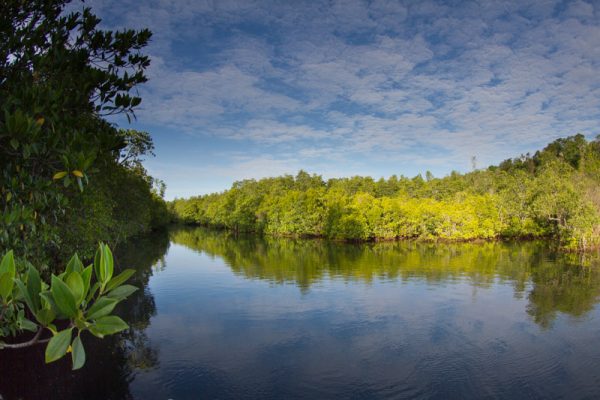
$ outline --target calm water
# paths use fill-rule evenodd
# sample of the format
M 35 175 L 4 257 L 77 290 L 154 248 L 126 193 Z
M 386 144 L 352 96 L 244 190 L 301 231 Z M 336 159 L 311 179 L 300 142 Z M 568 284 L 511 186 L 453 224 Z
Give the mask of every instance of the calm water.
M 144 288 L 119 310 L 132 327 L 128 333 L 102 341 L 84 337 L 89 361 L 81 372 L 71 373 L 68 360 L 43 367 L 43 351 L 0 352 L 0 394 L 6 399 L 201 399 L 440 398 L 580 399 L 600 397 L 600 261 L 556 254 L 543 243 L 426 244 L 410 243 L 388 243 L 353 245 L 311 240 L 263 240 L 195 229 L 182 229 L 140 240 L 118 253 L 119 264 L 136 268 L 135 284 Z

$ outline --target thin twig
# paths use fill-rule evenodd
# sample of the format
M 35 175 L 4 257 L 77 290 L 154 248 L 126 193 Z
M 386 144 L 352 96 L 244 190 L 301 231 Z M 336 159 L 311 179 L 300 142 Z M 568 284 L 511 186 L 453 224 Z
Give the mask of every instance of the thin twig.
M 2 346 L 3 348 L 12 349 L 18 349 L 27 347 L 39 344 L 48 342 L 50 339 L 43 339 L 41 340 L 39 339 L 44 328 L 40 327 L 33 338 L 30 340 L 26 342 L 11 344 L 3 344 Z

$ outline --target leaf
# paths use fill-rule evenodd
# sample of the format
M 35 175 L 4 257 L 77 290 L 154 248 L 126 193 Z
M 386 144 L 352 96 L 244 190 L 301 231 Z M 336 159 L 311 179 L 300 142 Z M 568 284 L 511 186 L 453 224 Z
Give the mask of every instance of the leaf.
M 126 298 L 136 291 L 138 290 L 138 288 L 132 285 L 124 285 L 116 288 L 107 294 L 107 297 L 113 298 L 115 299 L 122 300 Z
M 37 321 L 43 326 L 48 326 L 54 320 L 56 315 L 52 309 L 45 308 L 40 310 L 35 314 L 35 316 Z
M 27 289 L 35 310 L 39 309 L 41 306 L 40 298 L 39 295 L 42 289 L 41 280 L 38 270 L 34 267 L 30 266 L 28 270 L 27 281 Z
M 36 123 L 38 126 L 42 126 L 44 124 L 45 120 L 43 117 L 40 117 L 36 119 Z
M 100 243 L 94 257 L 94 270 L 97 281 L 101 281 L 101 269 L 102 259 L 103 249 L 103 245 L 104 244 Z
M 55 334 L 51 339 L 48 344 L 46 348 L 45 355 L 45 362 L 48 363 L 53 362 L 63 357 L 66 353 L 68 348 L 71 341 L 72 331 L 73 328 L 69 328 Z
M 81 273 L 83 269 L 83 265 L 78 256 L 76 252 L 70 260 L 67 265 L 65 272 L 68 273 L 75 271 Z
M 75 176 L 79 178 L 82 178 L 83 177 L 83 173 L 81 171 L 77 170 L 73 170 L 71 173 Z
M 11 250 L 2 257 L 2 261 L 0 261 L 0 297 L 1 295 L 6 301 L 12 292 L 14 286 L 15 270 L 15 257 L 13 251 Z
M 96 282 L 91 288 L 86 298 L 86 300 L 89 304 L 89 302 L 94 296 L 100 287 L 100 283 L 98 282 Z
M 6 303 L 12 292 L 12 290 L 14 286 L 14 282 L 13 277 L 9 274 L 11 273 L 7 272 L 0 275 L 0 295 L 4 300 Z
M 106 291 L 110 291 L 118 286 L 119 286 L 128 280 L 136 271 L 132 269 L 126 269 L 118 275 L 110 280 L 108 284 L 106 286 Z
M 86 314 L 87 319 L 95 319 L 103 317 L 111 313 L 114 308 L 119 301 L 118 299 L 106 297 L 100 297 L 89 309 Z
M 113 273 L 114 266 L 112 253 L 110 249 L 107 245 L 104 245 L 103 252 L 104 270 L 103 279 L 103 283 L 107 283 L 111 280 Z
M 62 171 L 55 173 L 53 176 L 53 180 L 58 180 L 63 178 L 69 173 L 66 171 Z
M 15 267 L 14 258 L 14 254 L 12 250 L 10 250 L 5 254 L 0 262 L 0 275 L 7 272 L 11 274 L 11 278 L 12 276 L 14 279 L 16 269 Z
M 59 310 L 64 314 L 69 317 L 75 317 L 77 313 L 77 309 L 74 296 L 71 290 L 64 282 L 54 275 L 52 275 L 51 282 L 52 283 L 51 290 L 52 296 L 55 303 Z
M 103 337 L 103 336 L 112 334 L 128 329 L 129 327 L 122 319 L 116 316 L 106 316 L 96 320 L 95 324 L 90 327 L 90 331 L 97 336 Z
M 36 313 L 37 309 L 32 299 L 28 290 L 20 279 L 15 279 L 14 281 L 22 295 L 27 305 L 31 311 L 32 313 Z
M 36 332 L 38 329 L 38 325 L 31 321 L 25 318 L 24 318 L 20 321 L 20 325 L 23 330 L 27 330 L 32 332 Z
M 72 293 L 75 301 L 75 306 L 78 307 L 84 299 L 84 282 L 79 272 L 73 271 L 67 277 L 65 281 Z
M 72 341 L 72 361 L 73 365 L 72 369 L 75 370 L 80 369 L 85 364 L 86 356 L 84 348 L 79 335 Z
M 40 297 L 48 304 L 55 314 L 63 315 L 60 309 L 57 305 L 53 298 L 53 297 L 50 291 L 45 291 L 40 293 Z M 46 308 L 46 305 L 44 305 L 44 308 Z
M 90 265 L 84 269 L 83 270 L 81 274 L 82 279 L 84 284 L 84 298 L 87 298 L 87 296 L 89 292 L 91 282 L 91 278 L 93 266 L 91 265 Z

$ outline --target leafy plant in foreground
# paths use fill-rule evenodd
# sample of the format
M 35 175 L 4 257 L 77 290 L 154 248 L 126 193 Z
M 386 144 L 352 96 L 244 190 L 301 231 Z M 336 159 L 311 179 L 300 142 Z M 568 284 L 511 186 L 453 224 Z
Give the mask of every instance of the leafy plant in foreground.
M 114 265 L 112 253 L 107 245 L 99 244 L 93 263 L 85 267 L 76 253 L 70 260 L 64 272 L 58 275 L 52 275 L 49 284 L 43 281 L 37 269 L 30 264 L 22 273 L 17 270 L 12 250 L 7 252 L 0 263 L 0 337 L 14 336 L 23 331 L 35 332 L 35 336 L 29 341 L 20 343 L 5 343 L 0 340 L 0 349 L 7 348 L 18 349 L 46 342 L 45 363 L 56 361 L 71 352 L 73 369 L 79 369 L 84 365 L 86 357 L 81 337 L 82 332 L 87 331 L 99 338 L 128 329 L 128 325 L 119 317 L 111 314 L 117 304 L 137 290 L 135 286 L 124 284 L 136 272 L 130 268 L 113 277 Z M 46 339 L 41 338 L 46 329 L 52 336 Z

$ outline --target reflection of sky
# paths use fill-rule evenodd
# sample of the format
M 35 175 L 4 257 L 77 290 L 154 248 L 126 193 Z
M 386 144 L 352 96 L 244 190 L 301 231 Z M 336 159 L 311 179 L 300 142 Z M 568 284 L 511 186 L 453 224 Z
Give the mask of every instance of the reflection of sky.
M 418 280 L 376 280 L 371 283 L 326 278 L 304 291 L 291 284 L 278 284 L 236 276 L 221 260 L 172 244 L 166 260 L 167 268 L 151 277 L 150 289 L 156 301 L 157 313 L 146 332 L 153 346 L 159 349 L 160 363 L 156 370 L 139 373 L 131 388 L 137 398 L 238 398 L 429 397 L 450 398 L 491 396 L 518 398 L 598 394 L 600 389 L 596 384 L 600 375 L 600 355 L 596 345 L 600 335 L 597 309 L 577 322 L 560 315 L 551 329 L 541 330 L 526 313 L 527 298 L 517 299 L 511 283 L 498 281 L 484 289 L 465 279 L 454 279 L 433 284 Z

